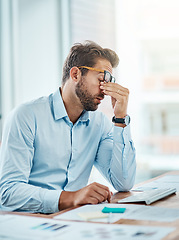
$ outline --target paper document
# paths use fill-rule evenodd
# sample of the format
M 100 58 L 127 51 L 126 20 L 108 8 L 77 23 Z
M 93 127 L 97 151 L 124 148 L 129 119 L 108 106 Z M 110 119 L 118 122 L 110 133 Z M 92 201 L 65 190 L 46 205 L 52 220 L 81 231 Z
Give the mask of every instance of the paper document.
M 124 213 L 117 213 L 113 214 L 107 213 L 103 213 L 103 217 L 99 217 L 98 219 L 98 214 L 101 213 L 102 213 L 102 209 L 104 209 L 104 207 L 108 207 L 115 208 L 113 207 L 119 208 L 120 206 L 119 204 L 115 204 L 101 203 L 103 204 L 89 205 L 85 205 L 81 207 L 77 208 L 54 217 L 55 219 L 70 220 L 75 220 L 82 221 L 84 220 L 93 222 L 97 222 L 112 223 L 117 221 L 122 218 Z M 94 217 L 95 218 L 90 217 L 90 220 L 88 217 L 90 212 Z M 86 214 L 86 219 L 85 217 Z M 107 217 L 104 217 L 105 216 Z
M 128 208 L 127 209 L 127 205 L 121 204 L 119 205 L 125 206 L 127 210 L 126 211 L 123 215 L 123 218 L 126 219 L 142 220 L 153 221 L 168 222 L 172 222 L 178 220 L 179 220 L 179 209 L 158 207 L 153 206 L 137 205 L 132 204 L 128 204 Z
M 120 200 L 119 199 L 118 203 L 130 203 L 141 202 L 145 202 L 147 205 L 152 203 L 163 198 L 172 194 L 176 192 L 176 188 L 170 188 L 168 189 L 153 189 L 145 191 L 141 193 L 136 194 Z
M 8 221 L 13 217 L 13 215 L 5 214 L 0 214 L 0 225 L 2 221 L 3 222 Z
M 105 239 L 112 240 L 120 240 L 118 239 L 129 240 L 137 239 L 146 240 L 144 239 L 151 240 L 157 239 L 158 240 L 162 239 L 166 236 L 171 232 L 176 229 L 172 227 L 155 227 L 141 226 L 137 225 L 135 226 L 119 224 L 99 224 L 95 223 L 75 222 L 63 221 L 47 219 L 48 218 L 31 217 L 14 215 L 9 222 L 6 221 L 0 225 L 0 239 L 17 240 L 45 240 L 61 240 L 63 239 L 68 240 L 75 239 L 82 240 L 86 239 L 101 240 Z
M 171 222 L 179 219 L 179 209 L 174 209 L 166 208 L 151 206 L 138 205 L 130 204 L 109 204 L 105 203 L 107 204 L 87 205 L 86 205 L 58 215 L 54 217 L 54 219 L 67 220 L 73 220 L 84 221 L 84 218 L 79 215 L 83 214 L 84 217 L 86 212 L 87 216 L 88 216 L 89 212 L 93 213 L 102 211 L 102 210 L 105 206 L 108 207 L 126 208 L 126 209 L 124 213 L 109 213 L 106 218 L 97 218 L 86 220 L 87 221 L 94 222 L 113 223 L 121 219 L 126 219 L 147 220 L 152 221 Z
M 176 188 L 177 191 L 179 191 L 179 176 L 177 175 L 168 175 L 166 176 L 165 176 L 153 181 L 142 185 L 136 188 L 132 189 L 134 191 L 142 191 L 154 189 L 160 189 L 164 187 L 167 188 Z
M 51 238 L 56 239 L 54 238 L 60 235 L 58 234 L 63 235 L 64 232 L 68 231 L 69 226 L 68 222 L 58 222 L 52 219 L 43 218 L 35 217 L 31 217 L 15 215 L 11 215 L 11 218 L 10 218 L 6 221 L 0 223 L 0 239 L 7 239 L 4 237 L 8 237 L 10 239 L 29 240 L 38 239 L 38 240 L 43 239 L 49 239 Z M 10 216 L 9 214 L 8 217 Z

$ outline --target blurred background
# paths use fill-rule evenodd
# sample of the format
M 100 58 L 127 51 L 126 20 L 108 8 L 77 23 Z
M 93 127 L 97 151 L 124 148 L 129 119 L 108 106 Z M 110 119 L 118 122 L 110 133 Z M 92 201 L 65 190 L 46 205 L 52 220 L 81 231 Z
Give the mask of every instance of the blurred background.
M 120 60 L 119 66 L 114 72 L 117 82 L 130 90 L 130 95 L 128 113 L 131 117 L 131 130 L 137 153 L 137 170 L 136 183 L 137 183 L 171 170 L 179 170 L 179 13 L 179 0 L 173 0 L 92 0 L 0 0 L 0 141 L 2 136 L 2 130 L 7 114 L 16 106 L 26 101 L 52 93 L 60 86 L 63 63 L 72 44 L 86 40 L 92 40 L 105 47 L 111 48 L 118 53 Z M 111 119 L 113 114 L 109 97 L 106 97 L 100 108 Z M 93 169 L 90 181 L 96 181 L 107 184 L 97 170 Z

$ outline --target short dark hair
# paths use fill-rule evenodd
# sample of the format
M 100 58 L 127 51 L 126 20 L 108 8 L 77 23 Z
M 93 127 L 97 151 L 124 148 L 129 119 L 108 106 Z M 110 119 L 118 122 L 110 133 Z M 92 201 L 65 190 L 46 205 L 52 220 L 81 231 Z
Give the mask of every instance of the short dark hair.
M 92 41 L 86 41 L 83 43 L 77 43 L 73 45 L 64 63 L 63 70 L 62 83 L 63 85 L 70 76 L 70 69 L 75 66 L 79 67 L 80 66 L 86 66 L 93 67 L 96 63 L 99 58 L 102 58 L 107 60 L 111 63 L 112 67 L 113 68 L 117 67 L 119 62 L 119 58 L 117 54 L 112 50 L 107 48 L 103 48 L 94 42 Z M 82 75 L 86 74 L 88 70 L 86 69 L 82 69 Z

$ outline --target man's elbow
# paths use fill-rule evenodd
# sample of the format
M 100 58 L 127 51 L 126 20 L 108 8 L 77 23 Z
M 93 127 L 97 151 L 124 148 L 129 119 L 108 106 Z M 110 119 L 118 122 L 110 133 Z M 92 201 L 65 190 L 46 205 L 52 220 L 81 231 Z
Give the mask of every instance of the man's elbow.
M 0 189 L 0 203 L 2 207 L 10 207 L 12 205 L 11 200 L 12 199 L 11 194 L 12 194 L 9 188 L 10 187 L 5 186 L 5 184 L 1 184 Z
M 131 190 L 134 184 L 132 183 L 134 182 L 128 182 L 124 181 L 121 185 L 120 190 L 117 191 L 127 192 Z
M 134 177 L 132 178 L 124 178 L 120 181 L 118 181 L 114 184 L 113 185 L 116 190 L 120 192 L 126 192 L 132 189 L 133 185 L 134 186 L 135 179 Z
M 7 207 L 8 203 L 9 196 L 7 195 L 9 195 L 7 190 L 2 190 L 4 189 L 0 188 L 0 201 L 1 205 Z

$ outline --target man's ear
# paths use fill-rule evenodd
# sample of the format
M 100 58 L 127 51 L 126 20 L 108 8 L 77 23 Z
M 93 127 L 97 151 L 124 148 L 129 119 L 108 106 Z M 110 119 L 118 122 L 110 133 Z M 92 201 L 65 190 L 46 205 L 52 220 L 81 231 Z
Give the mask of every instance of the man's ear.
M 78 82 L 81 78 L 81 72 L 79 68 L 77 67 L 72 67 L 70 70 L 70 77 L 73 81 Z

